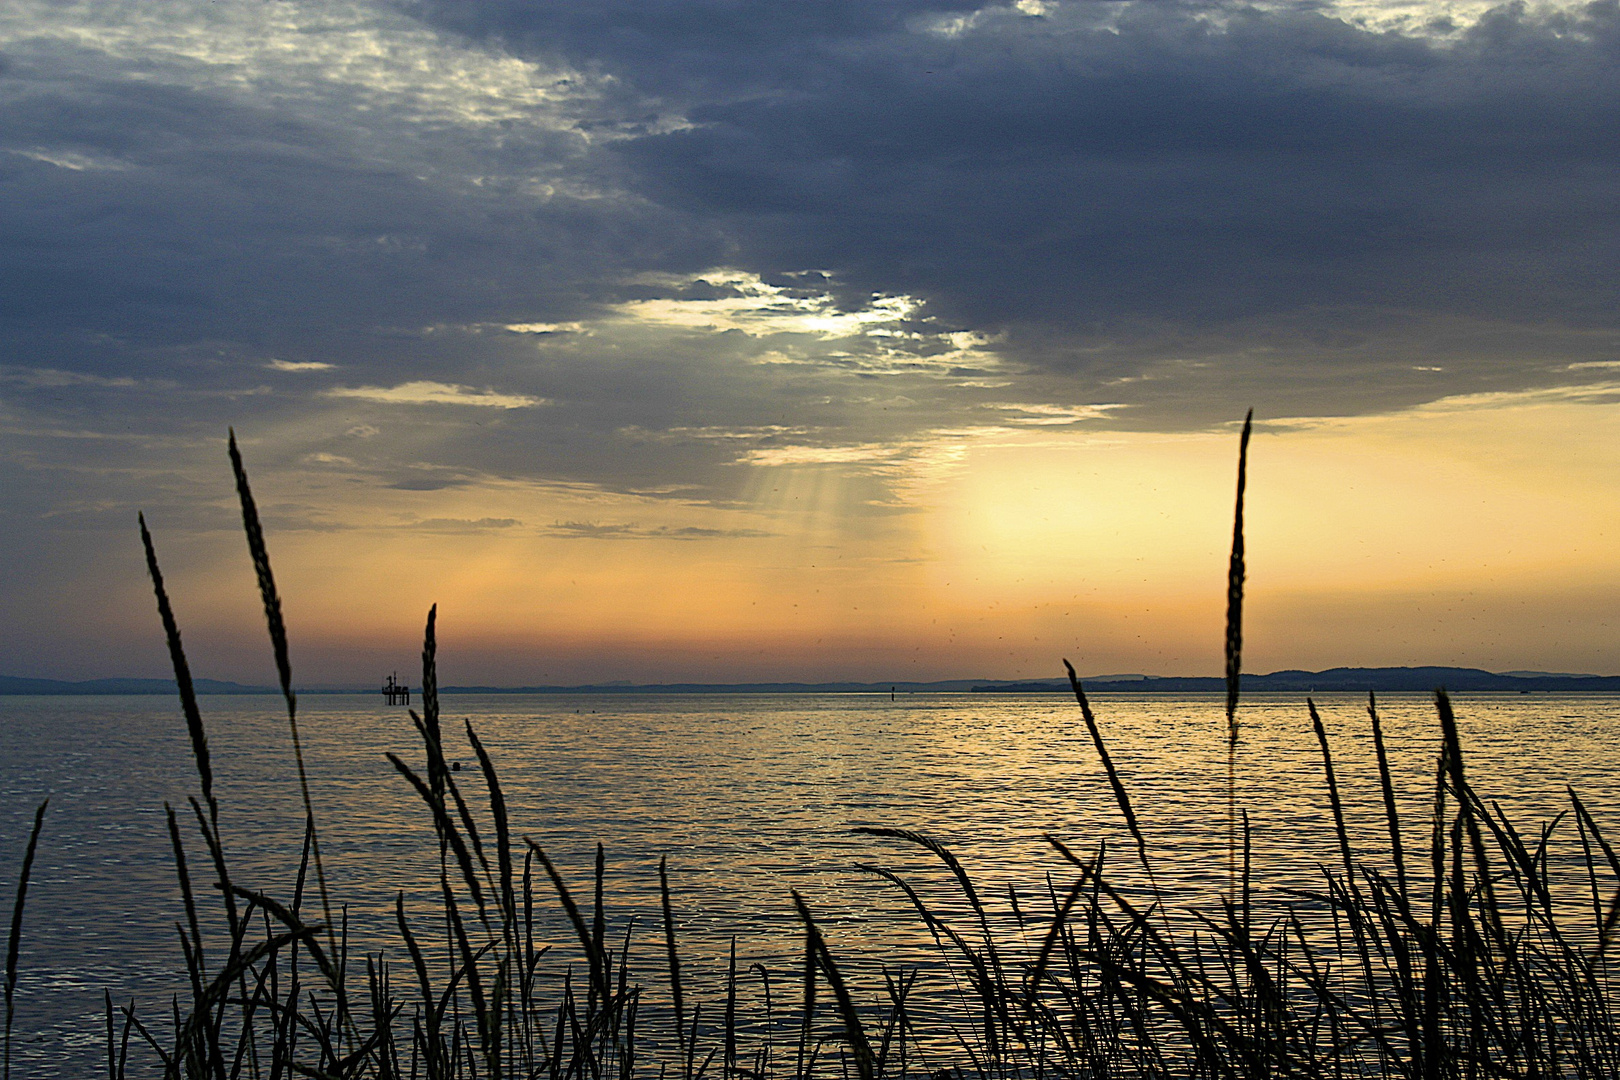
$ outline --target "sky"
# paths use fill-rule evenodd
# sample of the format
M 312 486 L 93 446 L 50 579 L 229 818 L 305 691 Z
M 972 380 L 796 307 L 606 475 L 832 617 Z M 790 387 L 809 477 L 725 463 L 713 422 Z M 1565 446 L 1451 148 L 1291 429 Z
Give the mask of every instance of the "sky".
M 1252 407 L 1246 670 L 1416 664 L 1620 674 L 1620 5 L 1396 1 L 974 0 L 8 0 L 0 13 L 0 611 L 8 633 L 0 673 L 73 679 L 166 674 L 166 659 L 135 523 L 146 513 L 197 675 L 266 683 L 273 674 L 225 451 L 234 426 L 263 512 L 301 682 L 367 684 L 413 668 L 428 605 L 438 603 L 443 682 L 455 684 L 1048 677 L 1069 657 L 1083 673 L 1218 674 L 1238 427 Z

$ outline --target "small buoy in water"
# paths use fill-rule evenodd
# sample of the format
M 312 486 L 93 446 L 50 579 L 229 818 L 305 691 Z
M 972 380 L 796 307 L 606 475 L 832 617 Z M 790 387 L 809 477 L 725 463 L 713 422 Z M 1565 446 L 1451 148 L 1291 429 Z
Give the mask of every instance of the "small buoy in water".
M 459 760 L 452 763 L 452 771 L 461 771 L 462 766 Z

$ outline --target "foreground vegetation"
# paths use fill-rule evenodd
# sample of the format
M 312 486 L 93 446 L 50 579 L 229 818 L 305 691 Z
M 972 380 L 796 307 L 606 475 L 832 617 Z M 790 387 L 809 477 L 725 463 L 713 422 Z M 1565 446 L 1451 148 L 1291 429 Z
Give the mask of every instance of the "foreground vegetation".
M 1233 810 L 1229 893 L 1214 911 L 1187 912 L 1157 887 L 1151 853 L 1080 682 L 1069 669 L 1078 711 L 1092 739 L 1135 850 L 1078 852 L 1051 839 L 1073 870 L 1069 881 L 1040 883 L 1009 934 L 952 852 L 927 837 L 897 829 L 863 831 L 926 848 L 961 900 L 948 910 L 927 904 L 915 883 L 878 866 L 939 946 L 946 1008 L 918 1008 L 920 974 L 895 966 L 855 986 L 802 898 L 792 895 L 803 929 L 801 960 L 791 973 L 730 968 L 715 1000 L 700 1001 L 683 980 L 670 887 L 661 867 L 664 960 L 657 970 L 631 971 L 629 940 L 609 941 L 601 849 L 594 874 L 578 895 L 537 844 L 513 835 L 497 770 L 469 723 L 481 790 L 464 789 L 446 759 L 436 690 L 434 616 L 425 633 L 418 757 L 388 759 L 434 821 L 439 849 L 439 912 L 414 923 L 398 900 L 393 954 L 352 956 L 327 887 L 305 775 L 280 604 L 251 492 L 233 440 L 230 452 L 286 706 L 307 821 L 300 870 L 278 890 L 237 878 L 224 857 L 207 737 L 150 535 L 141 530 L 197 767 L 199 794 L 167 818 L 184 909 L 179 946 L 191 993 L 161 1021 L 107 1000 L 107 1076 L 189 1077 L 545 1078 L 549 1080 L 811 1080 L 1121 1077 L 1620 1077 L 1620 1040 L 1607 947 L 1620 911 L 1620 860 L 1573 792 L 1567 815 L 1527 836 L 1471 789 L 1449 699 L 1435 695 L 1441 738 L 1426 845 L 1406 845 L 1375 701 L 1368 708 L 1389 840 L 1374 856 L 1351 845 L 1326 732 L 1310 703 L 1340 857 L 1317 890 L 1272 908 L 1254 890 L 1246 817 Z M 15 897 L 6 971 L 6 1074 L 23 905 L 42 806 Z M 1548 855 L 1559 830 L 1573 831 L 1584 855 L 1578 882 L 1561 879 Z M 536 927 L 559 906 L 577 943 L 568 955 L 536 947 Z M 1229 729 L 1236 745 L 1236 632 L 1228 621 Z M 1234 542 L 1231 607 L 1241 608 L 1241 517 Z

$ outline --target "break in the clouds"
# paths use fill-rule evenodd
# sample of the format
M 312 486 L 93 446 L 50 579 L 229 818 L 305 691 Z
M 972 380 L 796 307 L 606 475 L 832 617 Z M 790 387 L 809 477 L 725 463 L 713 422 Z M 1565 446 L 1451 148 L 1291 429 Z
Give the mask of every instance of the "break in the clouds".
M 263 472 L 303 477 L 303 494 L 270 513 L 291 529 L 355 528 L 367 492 L 543 491 L 608 505 L 548 530 L 551 537 L 747 539 L 775 528 L 720 519 L 785 489 L 771 470 L 821 467 L 847 476 L 839 512 L 882 523 L 980 441 L 1024 431 L 1203 431 L 1253 406 L 1269 418 L 1371 415 L 1457 398 L 1551 392 L 1603 382 L 1620 353 L 1620 6 L 1347 1 L 1307 3 L 1139 0 L 732 2 L 728 0 L 172 0 L 12 0 L 0 10 L 0 427 L 11 479 L 1 509 L 24 576 L 74 531 L 122 528 L 137 503 L 197 531 L 229 526 L 224 508 L 197 496 L 225 424 L 236 424 Z M 422 509 L 416 519 L 506 535 L 536 514 Z M 632 521 L 655 504 L 684 507 L 689 519 Z
M 337 387 L 327 390 L 326 394 L 333 397 L 358 399 L 389 404 L 417 405 L 444 404 L 512 409 L 524 408 L 544 404 L 544 400 L 519 394 L 505 394 L 486 389 L 480 390 L 463 386 L 418 380 L 391 387 L 364 386 L 360 387 Z

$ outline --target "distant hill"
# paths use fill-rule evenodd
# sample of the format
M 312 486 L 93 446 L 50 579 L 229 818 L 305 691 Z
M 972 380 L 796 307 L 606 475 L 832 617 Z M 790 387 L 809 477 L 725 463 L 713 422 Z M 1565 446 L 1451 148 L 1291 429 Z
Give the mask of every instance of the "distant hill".
M 1264 675 L 1244 674 L 1241 688 L 1247 692 L 1430 691 L 1440 686 L 1454 691 L 1620 691 L 1620 676 L 1537 673 L 1498 674 L 1479 669 L 1441 667 L 1339 668 L 1316 672 L 1289 669 Z M 920 693 L 1019 693 L 1070 692 L 1067 680 L 951 680 L 928 682 L 867 683 L 863 682 L 715 684 L 707 683 L 657 684 L 612 683 L 569 686 L 537 686 L 515 687 L 473 686 L 441 687 L 441 694 L 482 693 L 578 694 L 833 693 Z M 1082 679 L 1089 693 L 1197 693 L 1225 691 L 1222 677 L 1158 677 L 1133 674 L 1103 676 Z
M 134 678 L 117 678 L 82 681 L 70 681 L 0 676 L 0 695 L 175 695 L 177 691 L 174 680 Z M 271 688 L 249 686 L 232 682 L 196 678 L 193 685 L 198 694 L 262 694 L 278 692 Z
M 1245 693 L 1282 692 L 1297 693 L 1430 691 L 1439 686 L 1454 691 L 1546 692 L 1592 691 L 1620 693 L 1620 677 L 1530 672 L 1497 674 L 1479 669 L 1445 667 L 1340 668 L 1316 672 L 1291 670 L 1241 677 Z M 622 682 L 563 686 L 441 686 L 440 695 L 481 694 L 805 694 L 828 693 L 901 694 L 930 693 L 1069 693 L 1067 680 L 945 680 L 926 682 L 792 682 L 636 684 Z M 173 695 L 176 691 L 173 680 L 127 678 L 69 681 L 0 676 L 0 695 Z M 1225 688 L 1221 677 L 1158 677 L 1131 674 L 1089 677 L 1082 680 L 1087 693 L 1219 693 Z M 194 684 L 198 694 L 276 694 L 275 688 L 198 678 Z M 369 688 L 299 687 L 302 694 L 377 692 Z
M 1620 676 L 1606 676 L 1534 673 L 1498 674 L 1479 669 L 1447 667 L 1411 667 L 1359 668 L 1341 667 L 1321 671 L 1285 670 L 1262 675 L 1244 673 L 1240 684 L 1244 692 L 1391 692 L 1412 691 L 1427 692 L 1441 686 L 1451 691 L 1497 691 L 1508 692 L 1557 691 L 1595 691 L 1620 692 Z M 1191 693 L 1224 691 L 1225 683 L 1221 677 L 1150 677 L 1118 681 L 1082 680 L 1087 693 Z M 1067 692 L 1071 689 L 1065 679 L 1007 683 L 983 683 L 972 686 L 973 692 Z

